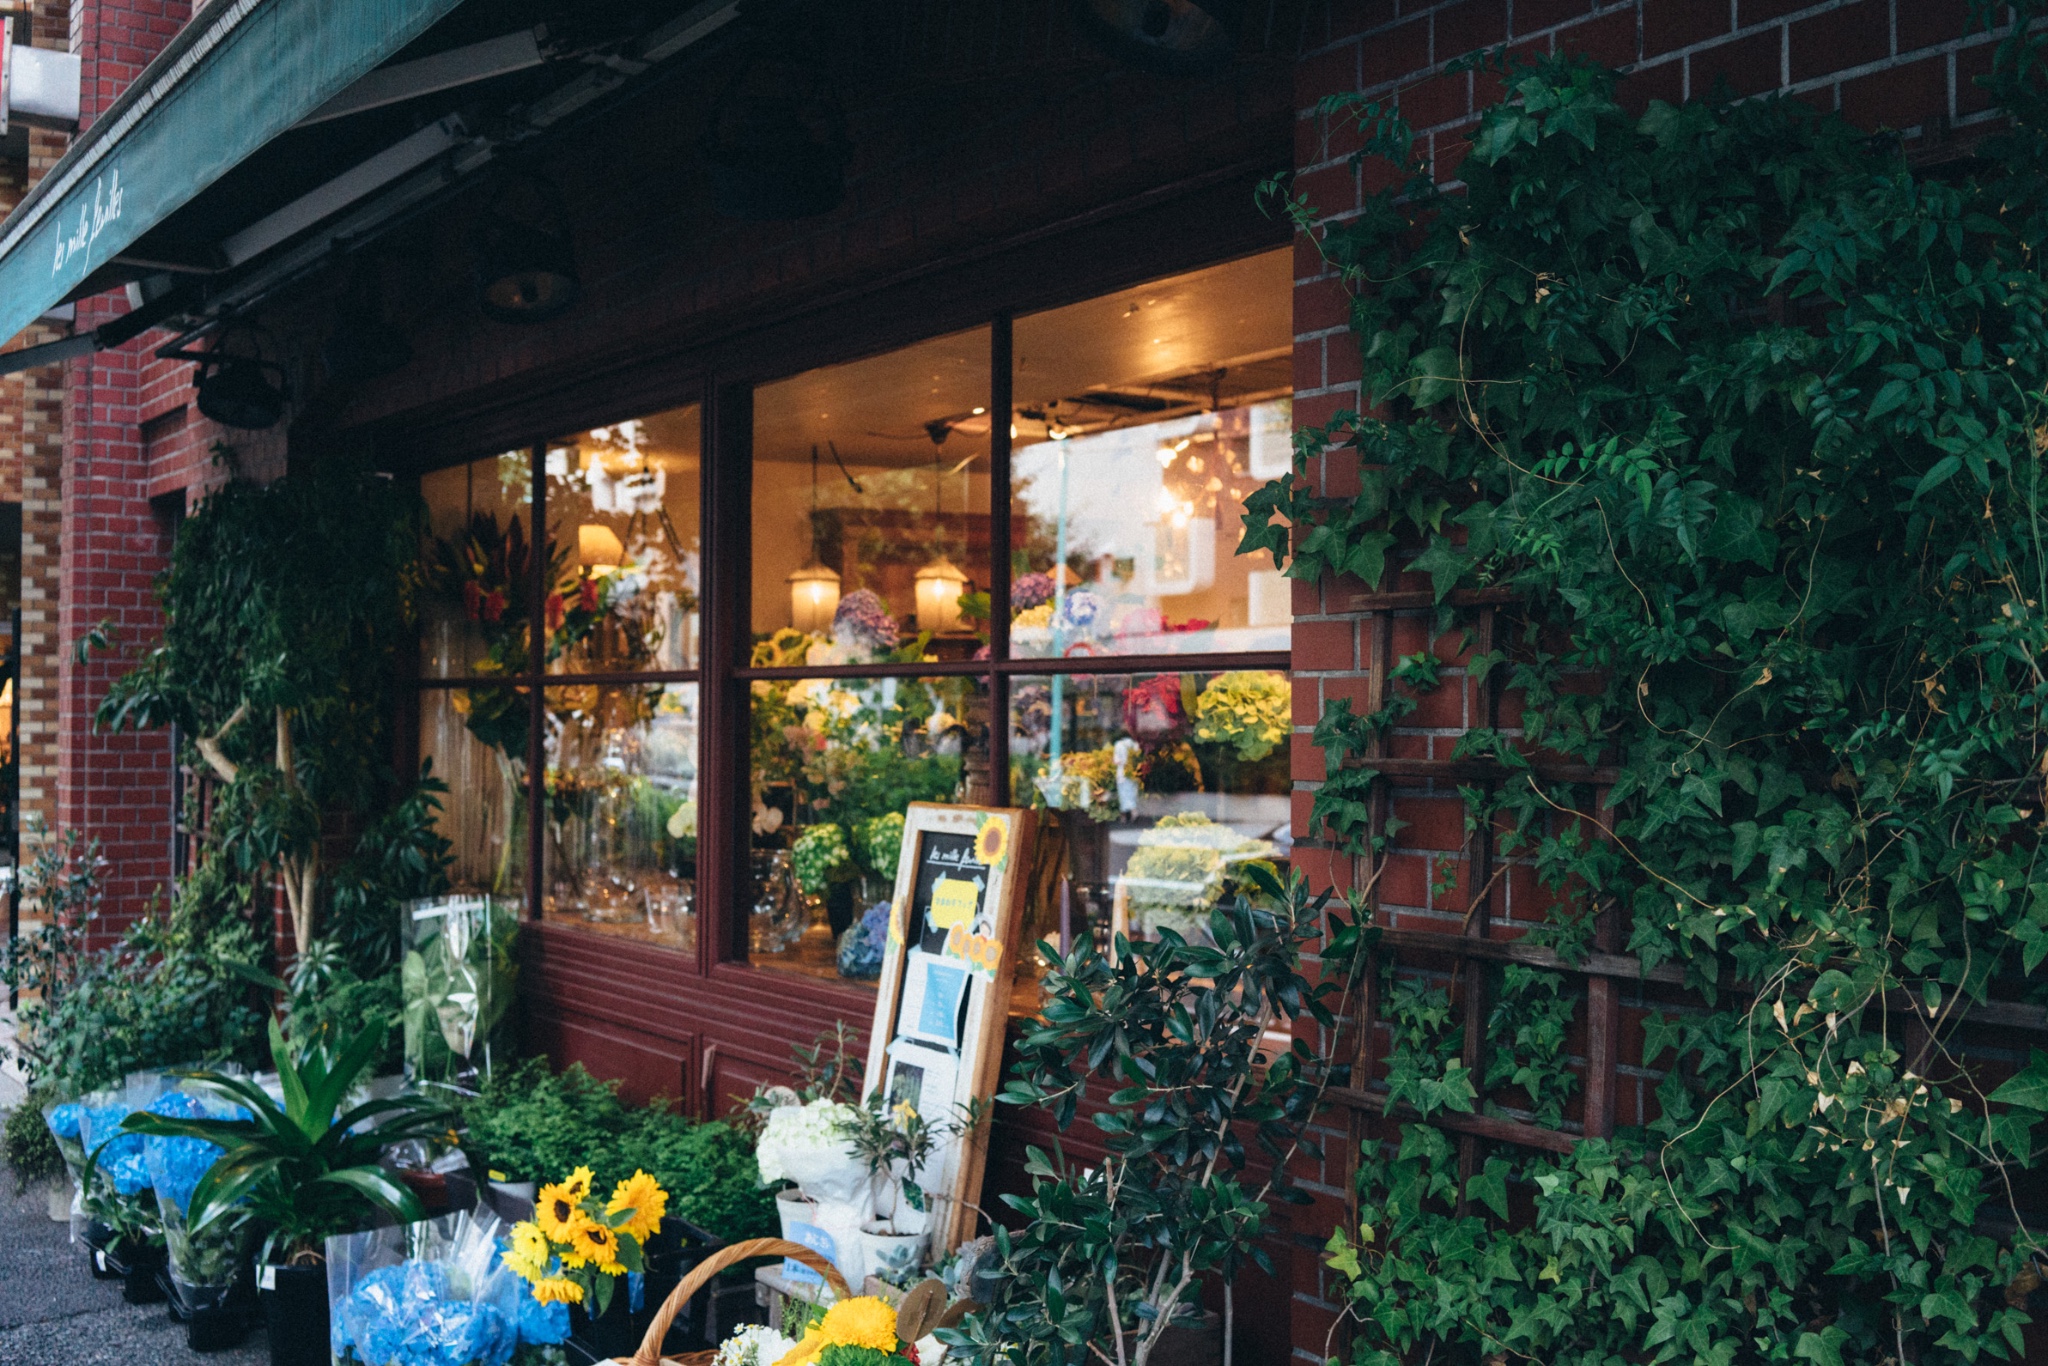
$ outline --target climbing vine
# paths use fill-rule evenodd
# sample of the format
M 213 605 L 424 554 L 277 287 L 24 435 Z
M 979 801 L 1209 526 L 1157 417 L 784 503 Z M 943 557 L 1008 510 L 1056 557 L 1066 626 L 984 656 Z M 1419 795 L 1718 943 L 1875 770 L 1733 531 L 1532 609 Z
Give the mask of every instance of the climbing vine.
M 1366 407 L 1299 435 L 1295 473 L 1250 499 L 1244 548 L 1270 550 L 1294 578 L 1413 576 L 1435 590 L 1438 634 L 1471 631 L 1458 589 L 1508 589 L 1498 648 L 1469 662 L 1521 697 L 1519 729 L 1469 732 L 1458 754 L 1497 761 L 1511 779 L 1468 798 L 1565 906 L 1551 940 L 1568 957 L 1586 947 L 1589 910 L 1614 904 L 1644 965 L 1677 964 L 1695 1004 L 1649 1017 L 1644 1062 L 1664 1070 L 1647 1122 L 1555 1157 L 1498 1149 L 1463 1181 L 1446 1135 L 1411 1122 L 1361 1156 L 1359 1225 L 1332 1238 L 1330 1264 L 1347 1280 L 1357 1363 L 1948 1362 L 2017 1358 L 2041 1246 L 2035 1217 L 2048 1058 L 2005 1035 L 1965 1041 L 1967 1005 L 1992 998 L 2048 1003 L 2048 871 L 2041 859 L 2048 749 L 2048 534 L 2042 464 L 2048 449 L 2048 103 L 2024 22 L 2001 37 L 1990 85 L 2014 124 L 1971 161 L 1916 171 L 1898 146 L 1789 99 L 1622 109 L 1612 73 L 1568 58 L 1499 66 L 1508 96 L 1481 118 L 1455 194 L 1437 189 L 1396 117 L 1358 99 L 1329 103 L 1405 174 L 1355 215 L 1325 221 L 1303 197 L 1274 196 L 1351 285 Z M 1490 1063 L 1478 1084 L 1457 1064 L 1448 996 L 1425 978 L 1388 979 L 1389 1083 L 1414 1110 L 1470 1109 L 1495 1088 L 1517 1086 L 1539 1124 L 1560 1124 L 1573 1084 L 1565 1063 L 1571 991 L 1556 974 L 1508 967 L 1494 981 Z M 1313 806 L 1320 837 L 1371 854 L 1372 739 L 1401 718 L 1400 688 L 1374 716 L 1334 703 L 1314 731 L 1331 773 Z M 1543 755 L 1610 771 L 1605 792 L 1537 774 Z M 1358 493 L 1326 494 L 1318 471 L 1354 459 Z M 1403 661 L 1410 690 L 1434 685 L 1434 663 Z

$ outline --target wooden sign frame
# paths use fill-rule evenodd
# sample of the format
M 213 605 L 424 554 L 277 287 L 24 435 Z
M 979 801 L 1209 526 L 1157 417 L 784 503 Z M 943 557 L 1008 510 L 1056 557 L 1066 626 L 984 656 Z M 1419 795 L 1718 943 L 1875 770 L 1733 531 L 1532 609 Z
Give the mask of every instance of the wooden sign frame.
M 907 810 L 862 1097 L 911 1098 L 918 1113 L 934 1126 L 959 1121 L 963 1104 L 992 1097 L 999 1078 L 1036 827 L 1034 812 L 1024 809 L 912 803 Z M 942 1257 L 972 1234 L 986 1164 L 988 1117 L 971 1130 L 938 1143 L 919 1180 L 931 1200 L 932 1257 Z M 927 1080 L 938 1083 L 939 1095 L 925 1094 Z

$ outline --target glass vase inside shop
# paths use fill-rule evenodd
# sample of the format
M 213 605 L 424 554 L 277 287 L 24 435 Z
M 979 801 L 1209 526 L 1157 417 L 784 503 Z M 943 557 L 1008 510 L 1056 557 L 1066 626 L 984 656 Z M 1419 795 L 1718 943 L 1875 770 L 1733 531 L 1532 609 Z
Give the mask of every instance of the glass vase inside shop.
M 553 440 L 540 455 L 547 535 L 532 547 L 534 453 L 522 452 L 426 475 L 432 530 L 421 708 L 423 746 L 452 785 L 442 822 L 466 884 L 516 897 L 538 873 L 537 907 L 549 923 L 686 951 L 699 941 L 699 913 L 736 917 L 718 952 L 810 978 L 871 985 L 879 971 L 906 810 L 912 802 L 1030 805 L 1041 813 L 1027 888 L 1027 940 L 1203 933 L 1207 909 L 1242 888 L 1244 867 L 1288 859 L 1289 589 L 1268 556 L 1236 556 L 1244 497 L 1291 466 L 1291 265 L 1276 251 L 753 385 L 748 471 L 716 515 L 750 519 L 750 563 L 699 563 L 702 415 L 694 405 Z M 720 908 L 697 902 L 699 811 L 726 799 L 748 826 Z M 700 600 L 745 603 L 745 653 L 700 675 Z M 747 753 L 719 766 L 702 749 L 724 739 L 703 718 L 743 712 Z M 535 629 L 547 675 L 537 697 L 545 773 L 528 775 Z M 699 792 L 704 771 L 732 773 L 731 793 Z

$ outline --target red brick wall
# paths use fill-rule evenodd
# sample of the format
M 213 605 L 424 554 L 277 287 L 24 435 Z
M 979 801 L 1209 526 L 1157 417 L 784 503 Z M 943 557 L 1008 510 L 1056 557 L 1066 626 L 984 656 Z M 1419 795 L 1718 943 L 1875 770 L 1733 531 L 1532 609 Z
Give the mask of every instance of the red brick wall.
M 61 591 L 50 649 L 56 656 L 58 707 L 53 829 L 79 829 L 100 839 L 111 866 L 105 903 L 110 927 L 139 913 L 170 877 L 171 751 L 168 733 L 94 734 L 91 715 L 113 679 L 135 662 L 161 631 L 151 581 L 167 562 L 169 519 L 150 505 L 153 487 L 143 435 L 146 399 L 164 397 L 146 386 L 170 372 L 146 354 L 153 337 L 120 349 L 73 361 L 64 369 Z M 69 41 L 82 58 L 81 125 L 87 125 L 126 88 L 191 15 L 189 0 L 72 0 Z M 72 645 L 101 621 L 113 625 L 118 646 L 81 664 L 73 658 Z M 76 326 L 94 327 L 126 309 L 118 294 L 80 303 Z
M 1971 78 L 1987 70 L 1993 35 L 1966 32 L 1966 0 L 1623 0 L 1457 0 L 1453 3 L 1382 0 L 1319 8 L 1297 69 L 1296 183 L 1325 214 L 1354 211 L 1371 188 L 1347 163 L 1356 141 L 1315 112 L 1324 96 L 1352 91 L 1397 103 L 1443 182 L 1453 182 L 1480 109 L 1499 95 L 1496 78 L 1476 73 L 1443 74 L 1447 61 L 1506 43 L 1519 52 L 1581 52 L 1626 71 L 1622 97 L 1634 104 L 1710 96 L 1721 78 L 1741 96 L 1781 92 L 1842 113 L 1860 126 L 1900 131 L 1911 155 L 1940 156 L 1943 140 L 1968 137 L 1993 119 Z M 1310 839 L 1306 819 L 1324 765 L 1309 735 L 1324 703 L 1341 696 L 1363 703 L 1368 640 L 1351 598 L 1362 584 L 1328 582 L 1294 585 L 1296 853 L 1300 867 L 1325 885 L 1349 886 L 1359 871 L 1348 857 Z M 1346 326 L 1348 296 L 1305 242 L 1297 252 L 1295 365 L 1297 422 L 1314 426 L 1359 403 L 1357 350 Z M 1394 923 L 1440 928 L 1464 910 L 1459 891 L 1434 905 L 1428 861 L 1432 852 L 1457 850 L 1464 840 L 1458 801 L 1397 793 L 1394 814 L 1414 823 L 1397 838 L 1400 852 L 1379 883 L 1383 909 Z M 1320 1360 L 1338 1309 L 1314 1252 L 1343 1202 L 1343 1135 L 1332 1133 L 1325 1180 L 1310 1183 L 1320 1217 L 1295 1240 L 1292 1318 L 1295 1358 Z M 1469 722 L 1467 690 L 1453 667 L 1440 694 L 1395 733 L 1395 753 L 1447 758 L 1449 737 Z M 1341 452 L 1313 467 L 1310 477 L 1333 495 L 1357 488 L 1355 459 Z M 1629 1124 L 1640 1114 L 1641 1069 L 1624 1068 L 1617 1120 Z M 1506 877 L 1505 915 L 1537 910 L 1533 884 Z M 1421 649 L 1423 627 L 1403 621 L 1397 626 L 1396 654 Z

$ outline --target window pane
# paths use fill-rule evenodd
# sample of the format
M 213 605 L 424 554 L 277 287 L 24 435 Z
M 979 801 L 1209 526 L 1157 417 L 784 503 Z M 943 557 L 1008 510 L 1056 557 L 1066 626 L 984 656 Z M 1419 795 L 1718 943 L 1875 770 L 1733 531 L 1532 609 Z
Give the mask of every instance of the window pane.
M 1244 496 L 1291 467 L 1291 255 L 1281 250 L 1017 320 L 1014 333 L 1013 568 L 1012 656 L 1027 657 L 1287 649 L 1291 616 L 1289 588 L 1267 555 L 1236 558 Z
M 752 781 L 755 839 L 753 891 L 746 934 L 751 961 L 819 976 L 870 981 L 877 975 L 902 831 L 901 815 L 912 801 L 987 800 L 987 692 L 982 681 L 966 678 L 891 678 L 875 680 L 756 681 L 752 686 Z
M 454 861 L 450 874 L 457 890 L 516 898 L 524 895 L 528 855 L 526 811 L 527 694 L 507 686 L 472 689 L 424 689 L 419 695 L 422 755 L 431 761 L 433 776 L 447 785 L 436 824 L 440 834 L 451 842 Z
M 542 910 L 548 920 L 692 950 L 695 944 L 696 813 L 699 698 L 695 682 L 662 685 L 550 687 L 547 691 L 547 756 L 545 819 L 546 894 Z
M 1285 673 L 1259 670 L 1206 674 L 1020 676 L 1011 681 L 1011 761 L 1012 800 L 1040 808 L 1045 856 L 1068 877 L 1068 920 L 1075 937 L 1090 928 L 1106 943 L 1113 926 L 1141 939 L 1169 926 L 1190 939 L 1206 939 L 1206 911 L 1241 886 L 1241 866 L 1256 860 L 1281 867 L 1291 850 L 1288 758 L 1291 688 Z M 1027 927 L 1033 938 L 1058 939 L 1060 894 L 1057 873 L 1035 880 Z
M 699 406 L 688 406 L 579 433 L 551 443 L 547 453 L 547 514 L 553 541 L 555 593 L 548 602 L 551 672 L 602 672 L 692 669 L 698 662 L 701 423 Z
M 529 572 L 524 549 L 530 542 L 531 460 L 525 451 L 515 451 L 425 474 L 420 482 L 429 520 L 428 591 L 421 598 L 422 668 L 432 678 L 499 672 L 525 667 Z
M 866 661 L 887 656 L 898 642 L 926 630 L 939 637 L 931 651 L 942 658 L 966 658 L 977 648 L 976 619 L 962 614 L 961 595 L 987 587 L 989 555 L 989 330 L 980 328 L 853 363 L 821 369 L 755 389 L 754 411 L 752 626 L 760 639 L 788 630 L 811 634 L 812 640 L 783 636 L 778 659 L 800 663 L 815 644 L 814 663 Z

